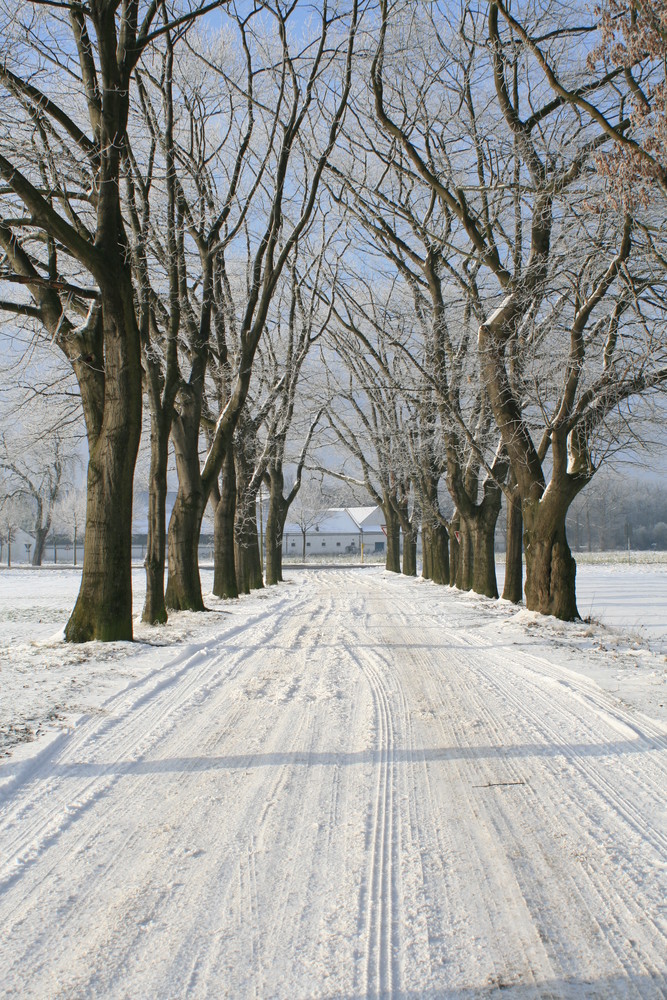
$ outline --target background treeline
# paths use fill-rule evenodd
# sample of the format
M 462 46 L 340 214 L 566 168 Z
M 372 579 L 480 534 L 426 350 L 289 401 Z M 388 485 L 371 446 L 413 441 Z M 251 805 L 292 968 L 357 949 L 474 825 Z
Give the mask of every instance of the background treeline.
M 607 476 L 600 483 L 596 483 L 573 504 L 568 520 L 568 533 L 575 551 L 602 551 L 630 549 L 634 550 L 667 549 L 667 489 L 663 484 L 652 482 L 630 482 Z

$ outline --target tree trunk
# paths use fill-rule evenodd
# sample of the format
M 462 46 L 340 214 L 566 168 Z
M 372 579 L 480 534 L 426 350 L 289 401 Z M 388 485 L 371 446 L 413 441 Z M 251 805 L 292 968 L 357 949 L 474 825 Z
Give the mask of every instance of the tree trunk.
M 266 530 L 266 585 L 274 585 L 283 581 L 282 570 L 282 550 L 284 525 L 288 509 L 283 497 L 284 480 L 281 470 L 272 469 L 270 475 L 270 482 L 269 503 Z
M 382 508 L 385 518 L 386 536 L 387 542 L 385 566 L 386 570 L 391 572 L 400 573 L 401 569 L 400 560 L 400 527 L 398 519 L 390 503 L 386 501 Z
M 439 585 L 449 585 L 450 578 L 449 538 L 447 528 L 439 521 L 428 526 L 427 532 L 424 525 L 422 529 L 422 542 L 424 554 L 424 566 L 426 562 L 426 551 L 427 545 L 429 552 L 429 579 Z
M 465 518 L 461 515 L 460 520 L 459 534 L 460 536 L 456 584 L 458 589 L 466 591 L 471 590 L 473 585 L 473 545 L 471 527 Z
M 482 502 L 476 506 L 474 517 L 469 520 L 472 545 L 472 588 L 474 592 L 496 599 L 498 594 L 495 566 L 495 530 L 502 503 L 502 492 L 499 486 L 488 478 L 484 485 Z
M 479 515 L 470 525 L 470 532 L 472 555 L 472 590 L 476 593 L 492 598 L 498 598 L 498 593 L 495 566 L 494 539 L 497 515 L 492 517 Z
M 524 546 L 526 561 L 526 608 L 567 620 L 575 620 L 579 618 L 576 602 L 575 580 L 576 574 L 576 563 L 571 553 L 566 536 L 565 520 L 568 507 L 567 499 L 553 495 L 547 500 L 528 500 L 523 502 Z
M 403 555 L 402 574 L 408 576 L 417 576 L 417 531 L 411 528 L 403 533 Z
M 520 603 L 522 598 L 523 582 L 523 568 L 522 557 L 523 551 L 522 536 L 523 526 L 520 497 L 515 487 L 511 499 L 507 503 L 507 530 L 506 553 L 506 565 L 503 598 L 514 603 Z M 513 477 L 510 483 L 516 485 Z
M 165 599 L 166 608 L 177 610 L 206 611 L 202 597 L 198 561 L 198 546 L 200 534 L 202 514 L 201 492 L 197 491 L 193 494 L 181 489 L 180 485 L 170 520 L 168 536 L 168 557 L 169 571 Z
M 458 586 L 457 582 L 459 570 L 460 554 L 460 544 L 459 540 L 460 534 L 460 516 L 457 512 L 452 519 L 448 530 L 449 538 L 449 580 L 450 586 Z
M 216 507 L 214 523 L 214 572 L 213 595 L 222 598 L 238 598 L 238 588 L 235 565 L 234 544 L 234 528 L 236 505 L 236 478 L 233 449 L 230 443 L 224 460 L 222 472 L 222 489 L 220 499 Z
M 35 529 L 35 547 L 31 562 L 32 566 L 37 567 L 41 566 L 48 533 L 50 529 L 50 525 L 46 525 Z
M 239 593 L 248 593 L 254 589 L 262 589 L 263 579 L 257 526 L 256 493 L 250 491 L 249 486 L 252 478 L 254 462 L 245 450 L 248 446 L 248 435 L 239 433 L 235 438 L 234 455 L 236 466 L 236 512 L 234 533 L 236 574 Z
M 432 528 L 430 524 L 424 521 L 422 525 L 422 578 L 428 580 L 432 580 Z
M 253 589 L 263 589 L 263 581 L 259 548 L 259 541 L 256 520 L 250 515 L 255 513 L 253 501 L 253 509 L 251 513 L 245 504 L 245 514 L 237 512 L 237 519 L 235 529 L 235 564 L 239 593 L 250 593 Z
M 145 562 L 146 582 L 146 594 L 142 617 L 143 621 L 150 624 L 164 624 L 167 620 L 164 589 L 166 537 L 166 505 L 169 429 L 162 415 L 154 412 L 151 415 L 151 445 L 150 472 L 148 496 L 148 530 Z
M 256 510 L 255 497 L 253 497 L 253 518 L 248 523 L 248 539 L 250 543 L 247 549 L 248 576 L 251 590 L 263 589 L 264 585 L 262 558 L 260 548 L 259 533 L 256 518 Z
M 177 496 L 169 523 L 168 540 L 168 581 L 165 596 L 166 608 L 176 610 L 204 611 L 198 560 L 198 550 L 202 519 L 207 500 L 202 489 L 198 456 L 199 418 L 198 403 L 196 399 L 191 410 L 186 401 L 182 405 L 182 413 L 174 417 L 172 432 L 179 483 Z
M 132 492 L 134 471 L 140 436 L 142 396 L 140 342 L 134 311 L 133 293 L 129 274 L 109 274 L 111 286 L 101 287 L 101 295 L 104 331 L 105 394 L 103 425 L 90 455 L 88 470 L 87 516 L 82 575 L 78 598 L 65 630 L 66 640 L 80 642 L 96 639 L 104 641 L 132 640 L 132 589 L 131 566 Z
M 283 516 L 278 509 L 273 514 L 270 506 L 266 529 L 266 585 L 274 585 L 283 581 L 282 568 L 282 546 L 284 521 Z

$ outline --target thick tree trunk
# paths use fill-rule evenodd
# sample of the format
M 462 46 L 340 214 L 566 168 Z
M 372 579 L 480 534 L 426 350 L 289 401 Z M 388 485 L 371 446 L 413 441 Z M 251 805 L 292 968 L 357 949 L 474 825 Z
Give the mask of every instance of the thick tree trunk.
M 164 591 L 166 536 L 166 503 L 169 429 L 162 415 L 152 412 L 151 417 L 151 446 L 150 473 L 148 497 L 148 530 L 145 562 L 146 582 L 146 596 L 141 620 L 150 624 L 164 624 L 167 620 Z
M 49 525 L 36 528 L 34 533 L 35 535 L 35 546 L 31 562 L 32 566 L 37 567 L 41 566 L 48 533 L 50 529 Z
M 205 611 L 202 595 L 198 559 L 198 550 L 202 519 L 207 500 L 203 493 L 200 474 L 198 450 L 199 428 L 199 406 L 196 398 L 190 408 L 188 400 L 182 403 L 182 413 L 174 418 L 172 429 L 172 438 L 174 445 L 179 483 L 177 495 L 170 519 L 168 535 L 168 579 L 165 597 L 166 608 L 176 610 Z
M 439 522 L 428 523 L 424 522 L 422 529 L 423 570 L 422 575 L 425 579 L 429 579 L 440 585 L 449 585 L 450 577 L 449 538 L 446 527 Z
M 574 620 L 579 618 L 576 602 L 575 580 L 576 576 L 576 563 L 571 553 L 566 536 L 565 520 L 569 504 L 566 499 L 552 494 L 548 501 L 529 500 L 523 502 L 524 546 L 526 561 L 526 605 L 528 609 L 551 615 L 563 620 Z
M 523 582 L 523 545 L 522 538 L 523 524 L 519 492 L 514 488 L 511 500 L 507 502 L 507 530 L 505 579 L 502 597 L 514 603 L 520 603 L 522 598 Z
M 457 581 L 459 571 L 460 553 L 460 545 L 459 541 L 460 533 L 460 517 L 457 512 L 451 521 L 448 532 L 449 536 L 449 562 L 450 586 L 458 586 Z
M 473 544 L 471 528 L 465 517 L 461 516 L 460 521 L 459 533 L 460 537 L 459 546 L 457 571 L 456 584 L 459 589 L 466 591 L 471 590 L 473 585 Z
M 222 487 L 220 499 L 216 507 L 214 523 L 214 572 L 213 595 L 222 598 L 238 598 L 238 588 L 235 565 L 234 542 L 234 529 L 236 505 L 236 479 L 233 449 L 231 444 L 227 450 L 222 470 Z
M 428 580 L 432 579 L 432 543 L 431 526 L 426 521 L 422 525 L 422 578 Z
M 255 589 L 262 589 L 263 583 L 257 525 L 250 511 L 246 508 L 245 514 L 237 512 L 237 519 L 235 529 L 235 559 L 236 573 L 239 592 L 246 594 Z
M 408 531 L 404 530 L 403 537 L 403 555 L 402 574 L 408 576 L 417 576 L 417 531 L 411 528 Z
M 390 503 L 386 502 L 383 506 L 383 511 L 385 519 L 386 535 L 386 557 L 385 566 L 386 570 L 391 572 L 400 573 L 401 569 L 400 560 L 400 527 L 398 519 Z
M 127 447 L 118 447 L 119 434 L 112 438 L 103 432 L 89 463 L 86 529 L 81 586 L 75 607 L 65 629 L 66 641 L 81 642 L 95 639 L 103 641 L 132 640 L 131 537 L 132 484 L 136 449 L 128 442 Z
M 80 642 L 96 639 L 106 641 L 132 640 L 131 526 L 133 477 L 140 436 L 142 396 L 140 342 L 129 275 L 121 274 L 108 277 L 112 285 L 101 288 L 104 337 L 105 394 L 103 425 L 90 455 L 88 471 L 87 516 L 81 584 L 76 604 L 65 630 L 66 640 Z
M 256 494 L 250 491 L 249 487 L 253 472 L 253 462 L 245 450 L 249 444 L 247 435 L 238 434 L 235 440 L 234 453 L 236 468 L 236 485 L 237 489 L 235 526 L 234 530 L 236 575 L 239 593 L 248 593 L 254 589 L 262 589 L 263 579 L 257 525 Z
M 268 514 L 266 528 L 266 585 L 275 585 L 283 580 L 282 571 L 282 550 L 284 525 L 288 509 L 283 497 L 283 473 L 274 469 L 271 473 Z
M 279 510 L 273 511 L 269 508 L 266 530 L 266 585 L 274 585 L 283 581 L 282 566 L 283 523 Z
M 179 489 L 170 520 L 168 536 L 168 559 L 169 571 L 165 599 L 166 608 L 176 610 L 206 611 L 202 598 L 198 559 L 198 551 L 203 505 L 200 491 L 188 492 L 179 485 Z
M 488 478 L 484 485 L 482 502 L 476 506 L 474 517 L 469 520 L 472 545 L 472 588 L 475 592 L 491 598 L 498 598 L 498 593 L 495 566 L 495 555 L 494 546 L 496 526 L 502 503 L 502 493 L 500 487 Z
M 493 598 L 498 598 L 497 583 L 495 569 L 495 561 L 494 544 L 496 517 L 490 518 L 482 516 L 477 516 L 470 526 L 470 533 L 472 545 L 472 590 L 476 593 Z

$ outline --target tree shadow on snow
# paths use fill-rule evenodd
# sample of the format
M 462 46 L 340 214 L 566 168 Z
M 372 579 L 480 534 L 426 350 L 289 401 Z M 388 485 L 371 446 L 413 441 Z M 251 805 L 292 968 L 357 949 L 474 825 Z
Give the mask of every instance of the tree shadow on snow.
M 479 987 L 413 991 L 408 989 L 358 994 L 340 994 L 322 995 L 320 1000 L 622 1000 L 639 997 L 645 1000 L 660 1000 L 667 996 L 667 978 L 659 973 L 653 976 L 630 974 L 626 976 L 605 977 L 598 979 L 572 978 L 552 980 L 544 983 L 527 985 L 498 978 L 495 983 Z
M 434 748 L 392 748 L 346 752 L 310 751 L 293 751 L 223 755 L 208 757 L 178 757 L 158 759 L 145 758 L 131 761 L 61 763 L 44 761 L 43 778 L 62 777 L 132 776 L 163 774 L 196 773 L 220 770 L 245 770 L 264 767 L 300 767 L 377 765 L 382 763 L 399 764 L 419 764 L 437 762 L 544 758 L 560 758 L 565 760 L 581 758 L 612 758 L 627 755 L 665 750 L 665 743 L 637 737 L 637 739 L 604 743 L 563 745 L 552 744 L 487 745 L 468 747 Z M 2 774 L 6 774 L 25 765 L 9 763 L 1 765 Z M 33 773 L 31 779 L 39 776 Z

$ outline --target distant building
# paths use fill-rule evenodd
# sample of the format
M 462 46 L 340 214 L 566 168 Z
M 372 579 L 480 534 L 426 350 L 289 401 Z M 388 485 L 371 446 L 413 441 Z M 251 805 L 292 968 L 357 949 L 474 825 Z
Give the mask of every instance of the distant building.
M 306 555 L 361 555 L 362 547 L 365 554 L 384 554 L 386 549 L 386 537 L 383 529 L 384 516 L 381 508 L 377 506 L 361 507 L 333 508 L 324 512 L 315 525 L 307 529 L 305 541 Z M 283 533 L 283 551 L 285 555 L 301 556 L 303 552 L 303 532 L 300 526 L 294 523 L 286 523 Z

